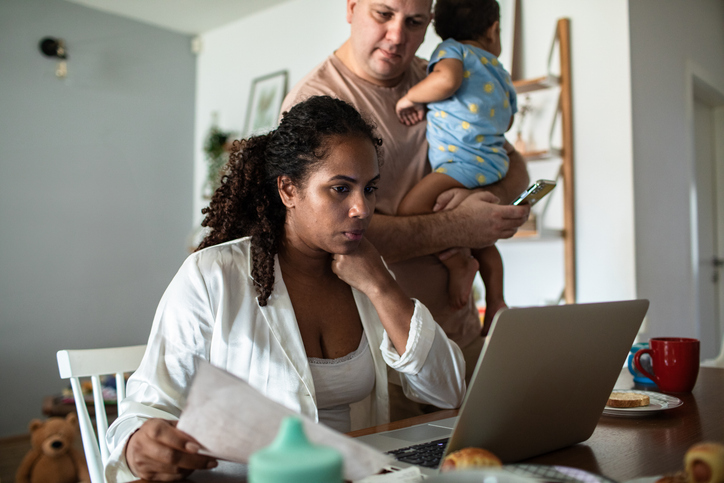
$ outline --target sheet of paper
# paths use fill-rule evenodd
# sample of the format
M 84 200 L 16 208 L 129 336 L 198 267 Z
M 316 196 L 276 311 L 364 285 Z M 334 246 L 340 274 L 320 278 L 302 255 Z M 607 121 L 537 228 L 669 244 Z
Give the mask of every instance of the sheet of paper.
M 209 453 L 221 459 L 245 463 L 252 453 L 270 444 L 277 435 L 282 419 L 290 415 L 298 416 L 303 422 L 305 431 L 310 441 L 335 448 L 343 454 L 345 479 L 355 481 L 376 473 L 393 461 L 390 457 L 324 425 L 316 423 L 308 417 L 297 414 L 280 404 L 268 399 L 241 379 L 204 361 L 200 361 L 198 369 L 190 389 L 185 408 L 178 423 L 178 428 L 193 436 Z

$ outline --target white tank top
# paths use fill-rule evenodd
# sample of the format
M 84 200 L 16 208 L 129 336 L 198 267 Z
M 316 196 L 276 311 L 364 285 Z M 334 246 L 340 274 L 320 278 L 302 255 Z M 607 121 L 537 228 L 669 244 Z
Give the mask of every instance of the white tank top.
M 319 417 L 319 421 L 342 433 L 351 431 L 350 404 L 362 400 L 372 392 L 375 382 L 375 367 L 366 337 L 363 332 L 359 347 L 354 351 L 340 358 L 334 359 L 308 358 L 311 370 L 316 396 Z

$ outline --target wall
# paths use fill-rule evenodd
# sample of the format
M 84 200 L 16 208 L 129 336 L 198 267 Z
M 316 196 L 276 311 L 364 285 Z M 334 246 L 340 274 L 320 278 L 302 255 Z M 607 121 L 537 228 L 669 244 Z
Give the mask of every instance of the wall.
M 691 221 L 691 190 L 694 185 L 694 155 L 689 107 L 690 100 L 688 66 L 692 63 L 718 86 L 720 90 L 724 90 L 724 3 L 718 0 L 680 1 L 637 0 L 629 3 L 631 31 L 631 81 L 633 101 L 633 129 L 636 194 L 637 287 L 639 295 L 651 299 L 649 336 L 697 336 L 697 312 L 692 264 Z
M 571 17 L 572 43 L 574 125 L 575 141 L 579 300 L 590 301 L 632 298 L 635 293 L 629 75 L 627 0 L 522 0 L 520 4 L 522 23 L 523 76 L 543 76 L 556 21 L 561 16 Z M 214 112 L 218 112 L 221 128 L 238 131 L 242 129 L 252 78 L 282 69 L 290 70 L 290 87 L 345 41 L 349 34 L 349 27 L 345 20 L 345 3 L 337 0 L 293 0 L 203 35 L 203 49 L 198 62 L 195 185 L 195 217 L 202 219 L 199 211 L 206 203 L 199 195 L 206 171 L 201 148 Z M 510 305 L 529 305 L 555 302 L 562 289 L 562 243 L 556 241 L 524 242 L 511 241 L 500 245 L 506 268 L 506 292 Z M 439 40 L 433 32 L 429 32 L 417 55 L 427 58 Z M 265 49 L 256 48 L 263 42 Z
M 523 55 L 519 62 L 523 79 L 545 75 L 549 51 L 557 19 L 563 17 L 570 18 L 574 149 L 577 262 L 577 298 L 579 302 L 635 298 L 633 188 L 633 174 L 630 124 L 629 47 L 627 1 L 522 0 L 519 4 L 521 40 L 515 47 Z M 527 285 L 529 292 L 550 293 L 549 273 L 557 277 L 556 264 L 562 250 L 545 249 L 526 242 L 513 242 L 516 252 L 504 245 L 506 270 Z M 510 293 L 516 289 L 508 282 L 505 289 Z M 546 301 L 532 299 L 536 304 Z M 537 259 L 531 259 L 531 253 L 537 255 Z
M 196 102 L 195 197 L 194 213 L 197 220 L 202 221 L 201 208 L 209 203 L 200 196 L 207 172 L 202 148 L 215 112 L 221 129 L 235 132 L 237 137 L 243 129 L 248 101 L 253 79 L 276 71 L 285 70 L 289 72 L 288 84 L 290 88 L 345 41 L 349 34 L 349 25 L 345 22 L 346 3 L 338 0 L 292 0 L 201 35 L 202 49 L 198 57 Z M 437 41 L 428 34 L 428 39 L 418 52 L 431 53 Z
M 209 202 L 200 196 L 206 176 L 206 166 L 202 149 L 204 141 L 215 115 L 221 128 L 235 133 L 238 139 L 244 126 L 247 105 L 253 79 L 279 70 L 289 70 L 289 87 L 326 56 L 330 50 L 344 41 L 346 34 L 345 23 L 335 21 L 344 15 L 344 2 L 332 0 L 316 1 L 313 10 L 309 10 L 309 3 L 303 0 L 294 0 L 273 7 L 214 30 L 201 36 L 202 49 L 198 56 L 197 71 L 195 142 L 194 211 L 195 220 L 201 221 L 202 216 L 199 210 Z M 314 17 L 314 22 L 309 21 L 307 17 Z
M 26 432 L 29 419 L 39 416 L 43 396 L 59 392 L 67 383 L 59 379 L 55 354 L 57 350 L 101 347 L 143 343 L 147 338 L 155 308 L 165 287 L 186 256 L 186 238 L 191 229 L 195 59 L 189 49 L 190 38 L 58 0 L 3 0 L 0 4 L 0 236 L 0 366 L 0 437 Z M 37 47 L 41 38 L 50 35 L 65 38 L 69 53 L 67 80 L 58 80 L 54 74 L 56 62 L 42 56 Z

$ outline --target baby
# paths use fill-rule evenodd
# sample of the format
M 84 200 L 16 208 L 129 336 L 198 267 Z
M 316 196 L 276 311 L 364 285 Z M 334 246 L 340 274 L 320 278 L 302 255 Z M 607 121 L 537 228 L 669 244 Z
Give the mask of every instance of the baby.
M 508 164 L 504 134 L 510 127 L 517 108 L 516 94 L 509 75 L 497 59 L 501 52 L 498 2 L 494 0 L 437 0 L 434 10 L 434 29 L 443 40 L 434 51 L 428 66 L 428 76 L 412 88 L 397 102 L 396 111 L 402 123 L 412 125 L 423 120 L 427 103 L 427 137 L 429 145 L 429 158 L 433 171 L 419 182 L 403 199 L 397 213 L 403 215 L 432 212 L 438 195 L 451 188 L 477 188 L 500 181 L 507 174 Z M 469 298 L 475 273 L 479 269 L 486 288 L 486 321 L 489 325 L 495 313 L 506 306 L 503 295 L 503 268 L 501 258 L 496 246 L 479 250 L 465 250 L 443 261 L 450 273 L 448 290 L 451 306 L 461 308 Z

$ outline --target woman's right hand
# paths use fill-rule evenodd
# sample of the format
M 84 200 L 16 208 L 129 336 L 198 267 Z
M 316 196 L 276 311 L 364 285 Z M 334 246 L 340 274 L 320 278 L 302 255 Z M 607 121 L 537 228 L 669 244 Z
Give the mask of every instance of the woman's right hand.
M 370 241 L 363 238 L 357 250 L 349 254 L 333 254 L 332 269 L 337 276 L 343 281 L 366 295 L 375 307 L 381 322 L 395 348 L 400 356 L 405 353 L 411 318 L 414 312 L 414 302 L 404 293 L 386 267 L 379 253 Z
M 344 282 L 370 297 L 387 283 L 394 282 L 394 280 L 385 266 L 379 253 L 369 240 L 363 237 L 357 250 L 347 255 L 337 254 L 332 254 L 332 271 Z
M 197 454 L 201 447 L 196 440 L 176 427 L 177 422 L 155 418 L 147 421 L 130 437 L 125 449 L 126 460 L 132 473 L 139 478 L 155 481 L 168 481 L 181 480 L 197 469 L 208 469 L 216 467 L 218 463 L 213 457 Z

